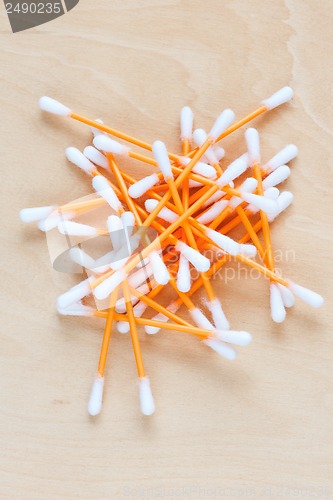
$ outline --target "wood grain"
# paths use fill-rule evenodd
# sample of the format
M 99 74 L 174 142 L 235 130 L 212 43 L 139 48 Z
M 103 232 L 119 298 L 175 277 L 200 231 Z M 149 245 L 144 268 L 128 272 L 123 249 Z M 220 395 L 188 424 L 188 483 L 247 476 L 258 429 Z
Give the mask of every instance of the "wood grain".
M 38 28 L 12 35 L 3 7 L 1 13 L 2 121 L 2 245 L 1 418 L 2 445 L 0 495 L 3 499 L 93 499 L 173 497 L 190 498 L 283 497 L 327 498 L 333 495 L 332 419 L 333 415 L 331 265 L 332 227 L 332 32 L 333 12 L 331 0 L 219 1 L 162 0 L 82 1 L 70 13 Z M 260 100 L 288 83 L 296 90 L 294 102 L 254 122 L 262 134 L 263 157 L 267 159 L 287 143 L 297 143 L 300 153 L 285 187 L 295 193 L 294 205 L 273 225 L 273 245 L 285 256 L 278 266 L 291 278 L 322 293 L 327 301 L 321 310 L 311 310 L 299 301 L 282 326 L 274 326 L 270 319 L 267 281 L 242 275 L 240 279 L 221 279 L 213 281 L 234 328 L 250 330 L 254 335 L 253 345 L 241 351 L 235 363 L 224 362 L 191 338 L 167 332 L 149 338 L 142 336 L 143 351 L 157 404 L 156 416 L 146 420 L 139 415 L 135 370 L 129 336 L 115 335 L 112 341 L 103 411 L 97 420 L 87 418 L 86 403 L 98 357 L 103 321 L 57 317 L 54 299 L 74 280 L 51 269 L 44 235 L 33 228 L 23 226 L 17 218 L 20 207 L 63 203 L 90 193 L 90 182 L 64 160 L 64 148 L 72 144 L 82 149 L 90 139 L 89 131 L 82 125 L 40 114 L 36 100 L 43 94 L 54 96 L 79 112 L 102 118 L 113 126 L 151 141 L 162 138 L 173 151 L 179 147 L 177 122 L 180 108 L 187 103 L 194 108 L 196 124 L 208 129 L 218 112 L 229 106 L 240 116 L 254 108 Z M 245 149 L 242 131 L 224 142 L 228 161 Z M 142 166 L 132 161 L 127 170 L 139 178 L 143 174 Z

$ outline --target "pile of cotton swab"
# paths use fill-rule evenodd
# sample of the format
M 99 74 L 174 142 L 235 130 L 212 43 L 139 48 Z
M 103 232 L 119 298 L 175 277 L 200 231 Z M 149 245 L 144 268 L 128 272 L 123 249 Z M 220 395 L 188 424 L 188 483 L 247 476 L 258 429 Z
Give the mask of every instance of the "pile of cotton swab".
M 92 120 L 76 113 L 62 104 L 48 97 L 40 98 L 40 107 L 47 112 L 72 118 L 91 127 L 94 141 L 81 152 L 72 146 L 66 149 L 66 158 L 92 178 L 93 197 L 63 205 L 27 208 L 20 212 L 21 221 L 36 222 L 42 231 L 58 231 L 67 242 L 69 258 L 83 269 L 85 275 L 82 281 L 58 297 L 57 308 L 61 315 L 92 316 L 106 319 L 98 365 L 88 404 L 88 412 L 96 416 L 101 410 L 107 357 L 113 325 L 121 333 L 130 333 L 139 381 L 140 408 L 144 415 L 151 415 L 156 409 L 150 385 L 144 366 L 138 329 L 142 325 L 146 334 L 153 335 L 162 329 L 196 336 L 203 344 L 228 360 L 236 359 L 236 351 L 233 346 L 247 346 L 251 341 L 251 335 L 244 331 L 231 330 L 220 300 L 213 290 L 211 279 L 232 257 L 242 265 L 255 269 L 269 280 L 270 307 L 273 321 L 280 323 L 286 318 L 286 308 L 293 307 L 296 295 L 313 307 L 320 307 L 324 301 L 320 295 L 285 278 L 276 270 L 270 225 L 293 201 L 290 191 L 280 191 L 278 187 L 291 174 L 287 164 L 297 156 L 297 147 L 289 144 L 264 164 L 261 159 L 259 133 L 250 127 L 240 139 L 247 149 L 242 156 L 230 162 L 225 152 L 217 143 L 255 118 L 290 100 L 293 92 L 289 87 L 284 87 L 267 99 L 254 111 L 235 122 L 233 112 L 228 108 L 219 115 L 208 133 L 200 128 L 193 130 L 193 113 L 189 107 L 182 108 L 180 122 L 181 154 L 172 153 L 160 139 L 150 144 L 105 125 L 101 120 Z M 131 158 L 156 170 L 138 181 L 118 167 L 117 157 Z M 167 307 L 163 307 L 158 297 L 165 288 L 172 297 Z M 200 308 L 193 300 L 199 288 L 205 296 Z M 187 321 L 178 313 L 182 306 L 188 309 L 191 321 Z M 233 229 L 245 229 L 240 238 L 233 237 Z

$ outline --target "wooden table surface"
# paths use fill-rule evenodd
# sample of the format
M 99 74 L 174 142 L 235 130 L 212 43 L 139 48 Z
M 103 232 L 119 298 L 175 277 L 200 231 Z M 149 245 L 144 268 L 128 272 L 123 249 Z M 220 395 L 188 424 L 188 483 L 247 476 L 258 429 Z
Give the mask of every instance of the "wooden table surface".
M 217 1 L 162 0 L 96 1 L 82 0 L 71 12 L 45 25 L 12 35 L 3 6 L 1 10 L 2 128 L 2 212 L 3 240 L 1 267 L 2 294 L 1 365 L 1 460 L 0 497 L 4 499 L 100 499 L 169 497 L 186 498 L 330 498 L 333 494 L 333 417 L 331 265 L 332 227 L 332 80 L 333 6 L 331 0 Z M 194 109 L 196 126 L 209 128 L 218 113 L 230 106 L 238 117 L 253 110 L 261 100 L 286 84 L 296 91 L 293 102 L 254 121 L 261 133 L 263 157 L 267 160 L 287 143 L 296 143 L 300 155 L 292 164 L 292 174 L 283 187 L 295 195 L 293 206 L 272 225 L 272 239 L 280 256 L 279 267 L 285 275 L 325 296 L 325 307 L 316 311 L 298 300 L 282 325 L 274 325 L 270 319 L 268 283 L 264 278 L 251 279 L 248 273 L 232 280 L 227 273 L 213 282 L 234 328 L 250 330 L 255 338 L 251 347 L 240 349 L 236 362 L 226 362 L 191 337 L 170 332 L 142 338 L 144 357 L 158 408 L 152 419 L 139 414 L 136 374 L 129 336 L 113 335 L 102 414 L 94 420 L 87 417 L 86 404 L 97 363 L 103 320 L 58 317 L 55 311 L 55 298 L 77 279 L 52 271 L 44 234 L 18 220 L 21 207 L 63 203 L 91 193 L 90 181 L 64 159 L 64 148 L 71 145 L 83 148 L 91 140 L 89 130 L 81 124 L 41 114 L 37 102 L 46 93 L 93 118 L 99 117 L 115 127 L 150 141 L 162 139 L 174 150 L 179 151 L 179 110 L 186 103 Z M 228 162 L 244 151 L 243 130 L 224 142 Z M 132 161 L 127 170 L 138 178 L 150 170 Z

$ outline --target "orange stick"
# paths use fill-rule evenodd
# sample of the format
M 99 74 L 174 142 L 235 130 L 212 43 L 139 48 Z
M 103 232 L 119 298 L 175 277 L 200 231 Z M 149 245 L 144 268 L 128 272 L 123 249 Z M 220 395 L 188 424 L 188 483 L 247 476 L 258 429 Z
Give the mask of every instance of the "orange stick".
M 152 150 L 152 145 L 146 142 L 124 133 L 117 130 L 108 126 L 95 121 L 77 113 L 71 112 L 70 115 L 71 118 L 87 125 L 94 128 L 98 129 L 118 138 L 147 150 Z M 225 130 L 218 138 L 216 142 L 218 142 L 261 114 L 268 110 L 265 106 L 261 106 L 241 119 L 236 122 Z M 177 163 L 178 160 L 178 155 L 172 154 L 174 153 L 169 153 L 169 158 Z M 197 148 L 188 155 L 193 158 L 197 152 L 199 148 Z
M 266 250 L 266 263 L 270 270 L 274 271 L 275 269 L 271 240 L 269 223 L 267 215 L 264 211 L 260 210 L 260 216 L 262 223 L 262 227 L 265 244 Z M 260 195 L 264 195 L 264 191 L 262 183 L 262 177 L 261 172 L 260 165 L 256 163 L 253 166 L 254 175 L 258 183 L 257 190 Z
M 115 310 L 115 305 L 118 293 L 118 287 L 112 293 L 110 299 L 110 304 L 108 312 L 106 314 L 106 320 L 103 337 L 98 366 L 98 373 L 102 378 L 104 375 L 105 369 L 107 356 L 109 347 Z
M 152 326 L 160 328 L 164 328 L 168 330 L 182 332 L 192 334 L 200 338 L 205 338 L 209 337 L 213 335 L 212 331 L 199 328 L 195 327 L 192 325 L 188 326 L 176 323 L 167 323 L 151 319 L 135 317 L 135 322 L 139 325 Z M 117 321 L 124 321 L 128 322 L 128 317 L 123 314 L 115 313 L 114 318 Z M 100 311 L 95 311 L 92 316 L 103 318 L 107 318 L 107 313 Z
M 127 280 L 125 280 L 122 284 L 123 291 L 126 304 L 126 308 L 128 320 L 130 325 L 130 331 L 133 349 L 135 357 L 138 375 L 140 379 L 141 378 L 145 377 L 145 370 L 143 362 L 140 344 L 133 309 L 129 287 Z

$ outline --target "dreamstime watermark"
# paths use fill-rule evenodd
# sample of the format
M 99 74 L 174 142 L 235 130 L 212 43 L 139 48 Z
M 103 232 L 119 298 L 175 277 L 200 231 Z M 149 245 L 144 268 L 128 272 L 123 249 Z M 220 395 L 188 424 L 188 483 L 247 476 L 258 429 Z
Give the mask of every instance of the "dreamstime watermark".
M 197 484 L 180 486 L 164 485 L 151 486 L 150 488 L 125 486 L 122 491 L 123 498 L 223 498 L 227 499 L 236 498 L 253 498 L 258 499 L 281 498 L 301 498 L 305 499 L 310 498 L 332 498 L 333 492 L 332 488 L 325 486 L 318 486 L 306 484 L 291 484 L 257 487 L 245 486 L 233 487 L 198 485 Z
M 4 0 L 6 10 L 13 33 L 19 32 L 25 30 L 44 24 L 63 15 L 74 8 L 79 2 L 79 0 L 32 0 L 26 1 L 16 0 L 8 1 Z

